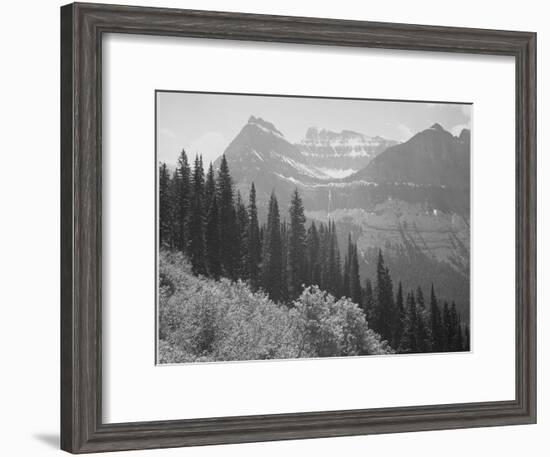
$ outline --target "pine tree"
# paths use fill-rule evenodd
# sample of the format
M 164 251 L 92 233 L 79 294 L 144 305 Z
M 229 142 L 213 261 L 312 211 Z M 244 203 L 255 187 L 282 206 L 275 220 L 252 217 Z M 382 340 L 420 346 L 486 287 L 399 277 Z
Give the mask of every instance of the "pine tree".
M 191 188 L 191 172 L 186 153 L 183 148 L 178 158 L 177 165 L 173 180 L 173 189 L 175 205 L 174 216 L 174 242 L 176 249 L 186 253 L 188 241 L 188 222 L 190 214 Z
M 399 350 L 401 352 L 410 353 L 414 353 L 418 352 L 418 348 L 417 337 L 418 333 L 417 326 L 417 312 L 414 294 L 412 291 L 407 296 L 407 307 L 404 321 L 403 334 Z
M 393 300 L 393 287 L 389 271 L 385 266 L 381 249 L 379 251 L 377 266 L 377 274 L 375 292 L 375 307 L 373 327 L 377 332 L 381 334 L 384 339 L 391 341 L 394 332 L 395 318 L 396 315 Z
M 189 218 L 189 239 L 188 248 L 193 274 L 206 274 L 206 268 L 204 230 L 204 211 L 203 207 L 204 197 L 204 172 L 202 166 L 202 161 L 197 155 L 195 163 L 192 182 L 193 190 Z
M 430 352 L 432 349 L 430 322 L 426 308 L 423 293 L 421 288 L 419 285 L 416 292 L 417 316 L 417 346 L 418 352 Z
M 210 206 L 212 199 L 216 193 L 216 185 L 214 169 L 212 163 L 210 163 L 206 178 L 204 189 L 204 198 L 205 208 L 210 208 Z
M 220 242 L 219 219 L 217 200 L 215 193 L 211 197 L 208 212 L 206 224 L 205 242 L 206 246 L 206 265 L 208 274 L 217 280 L 221 275 L 220 252 Z
M 343 286 L 343 294 L 348 297 L 351 297 L 350 278 L 350 264 L 351 252 L 352 248 L 351 233 L 348 233 L 348 249 L 344 259 L 342 278 Z
M 289 297 L 292 301 L 301 294 L 302 286 L 306 281 L 306 234 L 304 209 L 302 201 L 297 189 L 295 189 L 292 195 L 290 204 L 289 215 L 290 223 L 288 237 L 288 281 Z
M 440 352 L 444 350 L 444 336 L 442 319 L 440 310 L 438 305 L 436 296 L 434 291 L 434 287 L 432 283 L 431 289 L 430 308 L 431 327 L 433 350 L 436 352 Z
M 223 154 L 218 174 L 217 185 L 217 193 L 219 213 L 219 221 L 221 238 L 220 251 L 220 258 L 223 274 L 230 279 L 236 279 L 237 269 L 237 254 L 236 250 L 237 238 L 237 230 L 236 215 L 234 205 L 234 200 L 233 185 L 225 155 Z
M 350 262 L 349 271 L 349 291 L 351 300 L 355 303 L 361 304 L 361 290 L 358 259 L 357 246 L 355 243 L 351 246 Z
M 329 221 L 328 233 L 326 233 L 327 239 L 328 263 L 328 269 L 326 272 L 326 288 L 329 293 L 338 298 L 342 296 L 342 281 L 340 257 L 340 252 L 338 246 L 336 231 L 336 227 L 334 221 Z
M 172 235 L 174 222 L 173 213 L 173 200 L 172 185 L 170 175 L 166 163 L 161 163 L 159 170 L 159 247 L 171 248 L 173 245 Z
M 340 251 L 338 247 L 335 230 L 333 237 L 334 241 L 334 245 L 333 249 L 335 253 L 334 259 L 334 263 L 333 267 L 334 277 L 332 293 L 335 297 L 343 297 L 343 284 L 341 266 L 341 256 Z
M 397 318 L 395 323 L 394 334 L 392 342 L 392 347 L 398 348 L 400 344 L 403 337 L 404 323 L 406 316 L 403 293 L 402 284 L 403 283 L 399 282 L 395 305 L 396 309 Z
M 246 280 L 249 276 L 248 270 L 247 249 L 248 244 L 247 240 L 248 236 L 248 216 L 246 208 L 241 197 L 240 192 L 237 192 L 236 213 L 237 236 L 236 253 L 236 258 L 237 276 L 241 279 Z
M 320 280 L 319 284 L 320 289 L 324 290 L 328 290 L 329 267 L 328 260 L 329 262 L 328 247 L 328 236 L 327 229 L 325 224 L 321 223 L 318 230 L 319 238 L 319 256 L 318 256 L 320 268 Z
M 373 320 L 374 306 L 374 297 L 372 285 L 371 280 L 367 278 L 366 280 L 364 297 L 363 304 L 364 302 L 363 308 L 366 318 L 369 322 Z
M 181 186 L 181 179 L 177 168 L 173 173 L 170 182 L 170 192 L 172 199 L 172 220 L 171 233 L 170 237 L 172 241 L 173 248 L 179 251 L 182 251 L 181 245 L 182 241 L 181 232 L 181 212 L 179 194 Z
M 447 352 L 452 350 L 452 341 L 451 343 L 452 335 L 452 330 L 451 317 L 449 307 L 446 301 L 443 308 L 443 317 L 442 321 L 443 325 L 443 347 L 442 351 Z
M 258 222 L 258 216 L 256 204 L 256 193 L 254 183 L 252 183 L 249 195 L 248 215 L 249 217 L 247 243 L 248 243 L 247 254 L 249 280 L 253 291 L 259 287 L 260 275 L 261 247 L 260 232 Z
M 262 284 L 264 289 L 273 301 L 280 301 L 282 296 L 282 251 L 280 227 L 280 218 L 277 200 L 274 191 L 271 195 L 269 205 L 267 225 L 265 229 L 263 248 L 262 279 Z
M 459 333 L 460 335 L 460 319 L 457 310 L 455 302 L 453 301 L 451 306 L 450 315 L 450 328 L 449 341 L 451 351 L 460 351 L 462 350 L 460 338 Z
M 308 230 L 306 239 L 307 251 L 307 262 L 309 275 L 308 278 L 308 285 L 316 285 L 320 286 L 321 280 L 321 266 L 319 260 L 319 254 L 320 244 L 319 235 L 315 223 L 312 222 Z
M 348 236 L 348 248 L 343 267 L 342 283 L 343 289 L 342 294 L 349 297 L 354 302 L 361 306 L 362 301 L 361 298 L 361 287 L 360 282 L 357 249 L 356 244 L 352 242 L 351 233 Z
M 289 266 L 288 262 L 289 248 L 289 231 L 287 221 L 283 220 L 280 226 L 281 252 L 282 275 L 281 282 L 281 295 L 280 300 L 288 304 L 290 299 L 288 286 L 289 282 Z

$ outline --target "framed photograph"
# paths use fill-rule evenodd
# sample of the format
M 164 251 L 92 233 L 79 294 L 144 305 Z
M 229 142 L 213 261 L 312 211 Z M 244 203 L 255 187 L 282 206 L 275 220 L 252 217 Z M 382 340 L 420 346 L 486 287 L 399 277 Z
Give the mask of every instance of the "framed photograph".
M 61 10 L 61 448 L 78 453 L 536 423 L 536 40 L 535 33 L 92 4 L 70 4 Z

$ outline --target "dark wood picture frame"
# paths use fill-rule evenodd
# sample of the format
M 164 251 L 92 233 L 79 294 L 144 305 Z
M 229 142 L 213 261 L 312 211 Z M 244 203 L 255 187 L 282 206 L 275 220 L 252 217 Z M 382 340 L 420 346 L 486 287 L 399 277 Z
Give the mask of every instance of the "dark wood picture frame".
M 339 20 L 91 4 L 71 4 L 61 8 L 61 448 L 69 452 L 78 453 L 353 435 L 536 423 L 536 33 Z M 102 424 L 101 260 L 102 256 L 102 142 L 101 137 L 102 71 L 101 48 L 104 33 L 118 33 L 363 47 L 408 50 L 436 51 L 511 56 L 515 57 L 516 79 L 516 334 L 515 374 L 516 391 L 514 400 L 428 406 L 400 407 L 164 421 Z

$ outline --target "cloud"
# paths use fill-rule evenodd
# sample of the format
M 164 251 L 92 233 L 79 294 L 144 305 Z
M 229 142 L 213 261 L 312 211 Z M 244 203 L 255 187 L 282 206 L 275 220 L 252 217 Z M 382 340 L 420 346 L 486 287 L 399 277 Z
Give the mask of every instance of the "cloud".
M 405 141 L 411 138 L 414 134 L 413 130 L 409 127 L 403 124 L 399 124 L 397 127 L 398 133 L 400 136 L 399 140 L 400 139 L 401 141 Z
M 206 166 L 211 162 L 213 162 L 222 155 L 228 143 L 224 136 L 215 132 L 207 132 L 192 142 L 189 146 L 188 153 L 192 156 L 198 154 L 203 156 L 203 160 Z
M 167 138 L 174 139 L 177 137 L 175 133 L 171 130 L 167 128 L 163 127 L 159 128 L 159 134 Z
M 469 121 L 468 123 L 465 123 L 456 125 L 450 129 L 450 132 L 455 136 L 459 136 L 463 129 L 471 129 Z

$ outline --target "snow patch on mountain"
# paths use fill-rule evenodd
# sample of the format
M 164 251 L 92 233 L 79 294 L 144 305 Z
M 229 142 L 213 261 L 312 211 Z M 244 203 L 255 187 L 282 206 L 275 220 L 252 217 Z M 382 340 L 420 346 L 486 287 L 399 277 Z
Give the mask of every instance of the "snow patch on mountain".
M 359 180 L 351 182 L 338 182 L 316 183 L 306 183 L 295 178 L 291 176 L 286 176 L 280 173 L 274 172 L 273 174 L 282 179 L 295 185 L 300 187 L 313 189 L 316 188 L 347 188 L 355 186 L 371 186 L 375 187 L 379 185 L 375 182 L 363 180 Z
M 327 146 L 333 149 L 328 154 L 325 148 L 324 152 L 311 151 L 302 149 L 299 150 L 304 156 L 309 157 L 313 157 L 322 158 L 329 157 L 334 158 L 332 157 L 346 158 L 369 157 L 373 155 L 373 152 L 358 147 L 354 147 L 348 144 L 351 149 L 347 150 L 338 150 L 335 146 L 331 145 Z M 299 149 L 301 144 L 298 144 Z
M 351 175 L 357 171 L 359 170 L 353 168 L 341 169 L 321 167 L 316 168 L 328 177 L 328 178 L 341 179 Z
M 326 175 L 325 173 L 321 172 L 314 167 L 311 167 L 303 163 L 294 160 L 286 156 L 277 153 L 273 151 L 271 153 L 272 157 L 275 157 L 294 168 L 296 170 L 301 174 L 312 178 L 321 179 L 330 179 L 330 176 Z
M 264 160 L 264 158 L 254 149 L 253 148 L 251 152 L 259 159 L 259 160 L 263 162 Z

